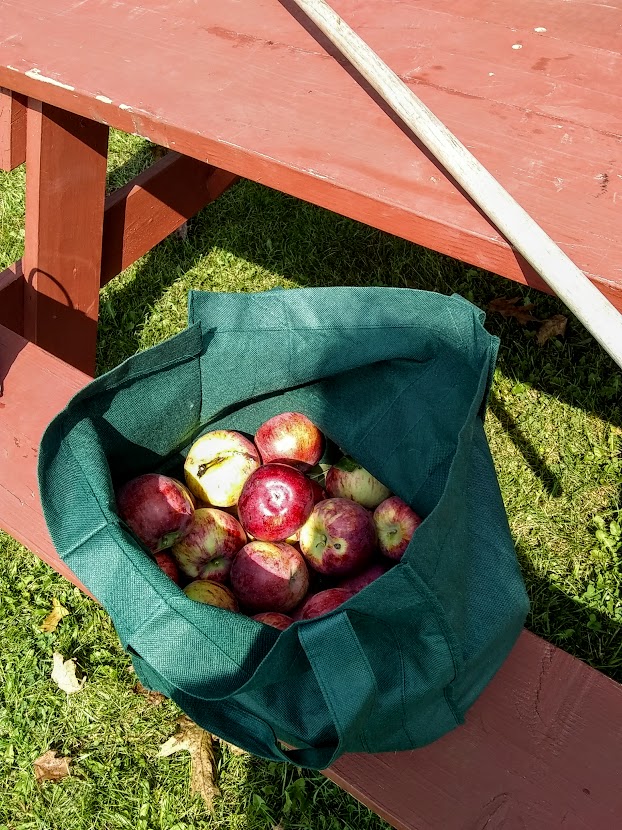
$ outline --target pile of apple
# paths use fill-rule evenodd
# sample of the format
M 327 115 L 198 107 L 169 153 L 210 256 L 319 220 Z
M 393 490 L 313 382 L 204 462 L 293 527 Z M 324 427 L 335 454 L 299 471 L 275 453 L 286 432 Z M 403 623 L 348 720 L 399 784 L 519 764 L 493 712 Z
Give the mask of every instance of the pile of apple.
M 124 484 L 117 493 L 118 514 L 153 555 L 160 568 L 183 589 L 188 598 L 236 612 L 241 610 L 255 619 L 283 630 L 295 620 L 311 619 L 333 610 L 388 570 L 402 555 L 422 519 L 404 502 L 347 455 L 328 468 L 320 465 L 326 441 L 318 428 L 302 413 L 284 412 L 261 424 L 252 441 L 238 431 L 220 429 L 205 433 L 191 447 L 184 464 L 185 485 L 175 478 L 155 473 L 144 474 Z

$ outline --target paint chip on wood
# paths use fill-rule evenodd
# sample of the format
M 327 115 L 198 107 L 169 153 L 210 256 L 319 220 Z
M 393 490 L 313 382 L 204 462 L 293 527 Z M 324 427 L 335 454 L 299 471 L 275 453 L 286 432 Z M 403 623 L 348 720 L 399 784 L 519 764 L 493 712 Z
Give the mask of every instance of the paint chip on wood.
M 24 73 L 27 77 L 62 88 L 69 91 L 75 91 L 74 87 L 63 83 L 53 78 L 43 75 L 40 70 L 36 68 L 33 68 Z
M 96 95 L 96 100 L 103 102 L 104 103 L 111 104 L 114 102 L 109 97 L 102 95 Z
M 522 44 L 518 43 L 516 43 L 512 45 L 512 49 L 517 50 L 521 49 L 522 48 Z
M 544 27 L 539 27 L 541 26 L 533 28 L 535 29 L 533 30 L 538 33 L 544 33 L 548 30 Z

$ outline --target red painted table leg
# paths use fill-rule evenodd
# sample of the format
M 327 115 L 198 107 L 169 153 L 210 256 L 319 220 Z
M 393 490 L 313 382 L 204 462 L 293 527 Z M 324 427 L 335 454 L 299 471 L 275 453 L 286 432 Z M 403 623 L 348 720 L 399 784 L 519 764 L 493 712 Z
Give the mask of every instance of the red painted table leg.
M 89 374 L 94 374 L 100 280 L 108 134 L 109 127 L 29 98 L 28 107 L 25 243 L 23 270 L 25 279 L 24 314 L 24 337 Z
M 0 170 L 10 171 L 25 161 L 26 135 L 26 97 L 0 86 Z

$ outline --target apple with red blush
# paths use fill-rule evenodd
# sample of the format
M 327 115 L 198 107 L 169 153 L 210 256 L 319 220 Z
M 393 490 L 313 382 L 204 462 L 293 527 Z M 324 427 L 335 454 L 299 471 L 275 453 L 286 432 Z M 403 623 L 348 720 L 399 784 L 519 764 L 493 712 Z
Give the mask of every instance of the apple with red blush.
M 262 466 L 250 475 L 243 488 L 238 503 L 238 514 L 242 525 L 246 532 L 255 539 L 263 541 L 279 542 L 293 536 L 307 519 L 313 507 L 313 490 L 311 482 L 302 472 L 288 465 L 277 463 L 271 463 Z
M 290 611 L 301 601 L 307 592 L 309 581 L 308 570 L 302 555 L 291 546 L 283 542 L 274 543 L 259 540 L 255 540 L 245 545 L 235 556 L 230 573 L 230 583 L 233 591 L 242 606 L 254 612 L 269 611 L 283 613 Z
M 357 462 L 349 456 L 344 456 L 326 472 L 326 491 L 330 497 L 349 498 L 366 508 L 372 510 L 392 494 L 390 490 Z
M 119 515 L 142 542 L 153 553 L 170 547 L 187 533 L 191 526 L 194 514 L 194 506 L 184 486 L 174 478 L 156 473 L 148 473 L 130 480 L 118 490 L 116 498 Z
M 321 616 L 334 610 L 353 596 L 348 589 L 336 587 L 338 588 L 330 588 L 313 595 L 305 602 L 297 616 L 298 620 L 307 620 Z
M 376 532 L 371 513 L 356 502 L 343 498 L 329 498 L 315 505 L 309 517 L 299 532 L 299 546 L 310 567 L 324 574 L 333 575 L 344 575 L 361 569 L 369 562 L 376 545 Z
M 407 504 L 397 496 L 391 496 L 380 504 L 374 512 L 373 518 L 378 538 L 378 545 L 382 554 L 391 559 L 397 561 L 401 559 L 414 533 L 422 521 L 421 517 Z
M 158 566 L 170 579 L 178 585 L 181 585 L 181 577 L 178 565 L 170 551 L 166 550 L 161 550 L 163 551 L 156 552 L 153 557 Z
M 240 522 L 232 515 L 216 508 L 197 508 L 195 512 L 193 521 L 187 534 L 172 547 L 172 554 L 183 573 L 192 579 L 199 578 L 207 578 L 221 583 L 227 580 L 233 558 L 248 540 Z
M 285 463 L 304 471 L 308 470 L 317 464 L 322 456 L 324 448 L 324 439 L 322 433 L 308 417 L 298 412 L 286 412 L 275 415 L 260 426 L 254 437 L 254 442 L 260 453 L 263 463 Z
M 232 592 L 225 586 L 211 580 L 205 579 L 197 579 L 186 586 L 183 590 L 187 597 L 192 600 L 201 603 L 210 605 L 234 612 L 239 612 L 239 607 L 238 602 Z
M 294 620 L 289 616 L 285 614 L 276 612 L 263 612 L 251 617 L 256 621 L 261 622 L 267 625 L 271 626 L 280 630 L 284 630 L 292 624 Z

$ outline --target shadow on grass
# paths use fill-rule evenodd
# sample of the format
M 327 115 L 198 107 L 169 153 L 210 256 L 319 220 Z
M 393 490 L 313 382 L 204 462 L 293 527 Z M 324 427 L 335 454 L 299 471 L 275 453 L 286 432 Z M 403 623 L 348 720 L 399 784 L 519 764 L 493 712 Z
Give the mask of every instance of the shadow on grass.
M 559 300 L 400 239 L 251 182 L 241 182 L 192 220 L 187 241 L 169 238 L 142 259 L 131 282 L 113 297 L 114 312 L 122 313 L 124 308 L 148 311 L 178 277 L 192 268 L 195 272 L 190 287 L 210 289 L 209 276 L 200 274 L 200 263 L 218 248 L 276 276 L 286 286 L 375 285 L 418 288 L 448 294 L 457 292 L 484 309 L 495 296 L 518 296 L 525 302 L 535 302 L 537 315 L 541 320 L 557 313 L 569 313 Z M 530 330 L 494 315 L 487 316 L 487 329 L 502 339 L 498 365 L 508 375 L 603 418 L 613 424 L 622 427 L 622 413 L 616 403 L 622 394 L 621 376 L 611 360 L 574 318 L 570 319 L 567 337 L 538 348 Z M 124 356 L 128 356 L 139 347 L 138 336 L 128 335 Z M 163 259 L 169 259 L 175 267 L 163 268 Z M 233 284 L 230 290 L 241 290 Z
M 560 479 L 550 468 L 543 459 L 542 455 L 534 446 L 528 437 L 521 429 L 517 422 L 504 406 L 501 400 L 493 391 L 490 396 L 489 403 L 490 410 L 496 415 L 503 428 L 522 455 L 524 460 L 541 482 L 544 488 L 550 495 L 555 497 L 562 494 L 562 487 Z

